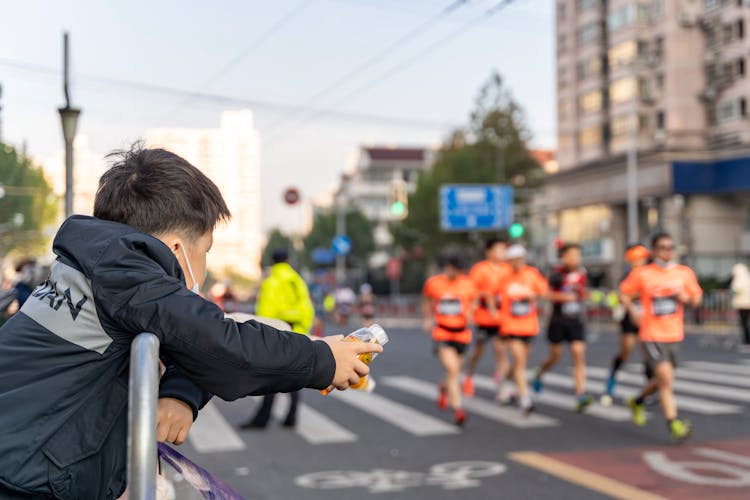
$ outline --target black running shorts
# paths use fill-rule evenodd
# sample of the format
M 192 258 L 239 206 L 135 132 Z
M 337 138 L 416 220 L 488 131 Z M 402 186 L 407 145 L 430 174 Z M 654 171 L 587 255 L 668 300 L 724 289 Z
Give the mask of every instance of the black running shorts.
M 440 348 L 446 347 L 454 349 L 459 355 L 463 355 L 466 351 L 469 345 L 470 344 L 453 341 L 436 341 L 434 344 L 434 350 L 436 355 Z
M 476 328 L 477 338 L 477 342 L 484 342 L 490 339 L 499 335 L 499 330 L 497 326 L 479 326 L 479 324 Z
M 553 344 L 558 344 L 562 342 L 585 341 L 585 327 L 583 321 L 579 318 L 570 318 L 562 316 L 553 316 L 550 321 L 548 328 L 548 341 Z

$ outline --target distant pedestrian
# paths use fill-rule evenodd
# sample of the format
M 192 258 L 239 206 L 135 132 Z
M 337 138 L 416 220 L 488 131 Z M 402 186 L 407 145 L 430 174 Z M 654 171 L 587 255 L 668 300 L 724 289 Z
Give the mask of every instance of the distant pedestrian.
M 297 272 L 288 263 L 288 252 L 284 249 L 277 249 L 272 252 L 272 266 L 268 277 L 262 282 L 256 306 L 256 315 L 281 320 L 291 325 L 291 330 L 299 334 L 308 335 L 312 326 L 314 315 L 314 307 L 310 297 L 307 285 Z M 261 406 L 253 418 L 240 426 L 245 429 L 252 428 L 265 428 L 270 418 L 275 395 L 267 394 L 264 398 Z M 287 427 L 294 427 L 296 423 L 296 417 L 300 391 L 294 391 L 289 393 L 291 400 L 290 406 L 282 426 Z
M 369 283 L 364 283 L 360 286 L 359 293 L 359 299 L 358 308 L 363 327 L 367 327 L 372 326 L 375 322 L 375 313 L 376 309 L 375 298 L 372 287 Z
M 746 265 L 742 263 L 738 263 L 733 266 L 732 273 L 732 279 L 730 287 L 732 294 L 732 306 L 738 313 L 739 320 L 743 338 L 742 342 L 744 346 L 750 347 L 750 271 Z

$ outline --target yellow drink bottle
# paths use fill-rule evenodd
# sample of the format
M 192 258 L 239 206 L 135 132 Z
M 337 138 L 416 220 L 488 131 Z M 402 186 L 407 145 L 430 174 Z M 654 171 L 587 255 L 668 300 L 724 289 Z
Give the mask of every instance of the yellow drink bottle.
M 376 343 L 383 346 L 389 341 L 388 335 L 382 327 L 376 323 L 370 326 L 363 328 L 351 333 L 345 337 L 345 341 L 357 342 Z M 360 390 L 366 390 L 368 387 L 368 377 L 364 376 L 355 384 L 350 386 L 351 389 Z M 364 363 L 369 365 L 376 356 L 377 358 L 378 353 L 364 353 L 357 356 Z M 319 391 L 324 395 L 328 394 L 331 390 L 326 389 Z

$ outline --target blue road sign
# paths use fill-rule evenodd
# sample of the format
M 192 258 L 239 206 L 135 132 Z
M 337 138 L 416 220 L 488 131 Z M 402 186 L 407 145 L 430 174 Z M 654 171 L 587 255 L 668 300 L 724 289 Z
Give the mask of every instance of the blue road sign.
M 352 244 L 351 240 L 348 236 L 344 235 L 338 235 L 333 238 L 332 243 L 332 250 L 335 255 L 341 255 L 345 256 L 350 252 L 352 248 Z
M 513 223 L 513 188 L 507 185 L 485 184 L 456 184 L 454 185 L 443 185 L 440 189 L 440 222 L 442 231 L 485 231 L 506 229 Z

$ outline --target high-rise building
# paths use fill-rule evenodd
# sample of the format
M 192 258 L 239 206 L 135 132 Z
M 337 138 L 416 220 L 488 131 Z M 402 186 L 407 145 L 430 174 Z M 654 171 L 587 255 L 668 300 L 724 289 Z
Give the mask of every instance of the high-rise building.
M 733 260 L 750 257 L 750 205 L 746 196 L 750 191 L 750 122 L 747 109 L 750 91 L 746 70 L 750 53 L 750 37 L 744 32 L 750 23 L 749 0 L 556 0 L 558 172 L 548 177 L 543 193 L 536 198 L 536 213 L 544 213 L 553 236 L 581 242 L 588 265 L 608 271 L 612 279 L 622 266 L 621 254 L 626 245 L 627 155 L 633 151 L 637 162 L 638 238 L 641 242 L 658 229 L 674 233 L 683 255 L 703 274 L 726 274 Z
M 219 129 L 162 128 L 148 131 L 146 140 L 150 147 L 161 147 L 181 156 L 205 173 L 220 189 L 232 214 L 232 219 L 227 223 L 219 226 L 214 235 L 214 245 L 208 257 L 208 267 L 214 273 L 223 276 L 230 272 L 237 272 L 245 276 L 257 278 L 260 274 L 260 255 L 262 242 L 260 208 L 260 136 L 254 126 L 252 112 L 248 110 L 222 112 Z

